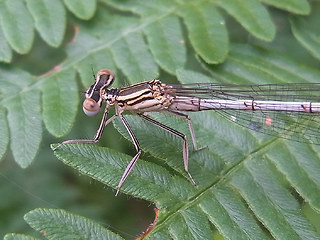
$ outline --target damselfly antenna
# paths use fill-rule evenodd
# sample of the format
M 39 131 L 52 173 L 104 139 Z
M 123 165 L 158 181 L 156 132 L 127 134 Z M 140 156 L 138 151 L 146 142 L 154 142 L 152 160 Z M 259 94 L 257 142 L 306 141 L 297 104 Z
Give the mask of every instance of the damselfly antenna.
M 95 73 L 92 63 L 91 66 L 91 70 L 94 81 L 96 78 L 95 77 Z

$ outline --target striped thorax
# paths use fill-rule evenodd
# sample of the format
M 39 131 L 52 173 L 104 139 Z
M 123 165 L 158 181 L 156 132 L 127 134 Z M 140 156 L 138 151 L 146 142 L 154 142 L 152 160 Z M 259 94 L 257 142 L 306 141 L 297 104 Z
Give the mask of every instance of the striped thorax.
M 171 87 L 163 83 L 159 80 L 155 80 L 139 83 L 125 88 L 117 89 L 107 89 L 113 82 L 115 78 L 114 74 L 108 69 L 98 71 L 95 83 L 87 90 L 86 95 L 83 105 L 83 109 L 86 114 L 90 116 L 96 115 L 100 111 L 103 99 L 106 101 L 107 106 L 111 106 L 117 104 L 117 106 L 121 111 L 127 110 L 135 112 L 160 111 L 163 109 L 167 109 L 174 97 L 172 95 L 170 91 Z
M 116 99 L 118 106 L 126 110 L 137 112 L 159 111 L 166 108 L 170 105 L 173 98 L 172 96 L 166 93 L 165 89 L 167 89 L 167 85 L 163 84 L 158 80 L 151 80 L 153 81 L 144 82 L 130 86 L 130 87 L 120 89 L 118 95 Z

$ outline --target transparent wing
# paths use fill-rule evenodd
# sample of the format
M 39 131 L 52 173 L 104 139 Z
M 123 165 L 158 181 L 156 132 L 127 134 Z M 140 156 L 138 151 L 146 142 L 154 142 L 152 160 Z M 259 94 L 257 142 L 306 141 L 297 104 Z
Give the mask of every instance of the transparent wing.
M 301 101 L 320 102 L 320 83 L 299 83 L 277 84 L 251 85 L 242 85 L 224 84 L 202 83 L 191 84 L 169 85 L 168 86 L 172 87 L 171 91 L 178 96 L 186 96 L 204 98 L 225 99 L 232 100 L 251 99 L 255 100 L 276 101 Z
M 268 111 L 252 111 L 230 110 L 216 110 L 216 112 L 231 121 L 244 127 L 254 131 L 291 140 L 299 142 L 313 143 L 314 144 L 320 145 L 320 127 L 319 114 L 317 113 L 314 114 L 297 112 L 290 112 Z
M 216 99 L 235 100 L 241 100 L 245 99 L 256 100 L 275 101 L 298 102 L 320 102 L 320 84 L 316 83 L 271 84 L 259 85 L 223 85 L 209 83 L 211 84 L 191 84 L 171 85 L 174 90 L 173 95 L 180 96 Z M 306 142 L 320 145 L 320 122 L 319 113 L 298 112 L 280 111 L 263 111 L 257 110 L 253 111 L 243 110 L 227 110 L 221 109 L 215 111 L 229 120 L 251 130 L 300 142 Z

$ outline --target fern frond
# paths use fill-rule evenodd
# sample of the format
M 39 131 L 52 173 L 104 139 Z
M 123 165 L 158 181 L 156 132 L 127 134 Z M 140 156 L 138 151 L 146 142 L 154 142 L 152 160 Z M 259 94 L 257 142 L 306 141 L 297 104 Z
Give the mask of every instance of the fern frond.
M 67 56 L 65 61 L 48 74 L 36 77 L 16 68 L 5 66 L 0 66 L 0 158 L 4 154 L 9 144 L 16 161 L 23 167 L 27 167 L 33 160 L 39 148 L 43 130 L 42 119 L 47 130 L 55 137 L 64 136 L 73 125 L 79 100 L 77 96 L 78 88 L 75 77 L 78 72 L 82 83 L 87 88 L 92 82 L 90 64 L 97 69 L 107 68 L 121 70 L 130 83 L 156 78 L 161 70 L 176 76 L 180 82 L 267 83 L 300 82 L 319 82 L 320 74 L 318 70 L 272 50 L 240 44 L 229 43 L 226 24 L 227 14 L 237 20 L 251 35 L 270 42 L 275 36 L 275 27 L 266 5 L 254 0 L 210 1 L 125 1 L 103 0 L 93 19 L 87 22 L 74 20 L 79 29 L 77 36 L 65 49 Z M 320 163 L 318 146 L 291 142 L 278 138 L 260 135 L 232 123 L 213 111 L 191 114 L 199 146 L 208 146 L 200 151 L 190 151 L 190 162 L 189 169 L 198 185 L 194 187 L 188 180 L 183 166 L 181 140 L 134 116 L 127 116 L 128 120 L 144 151 L 163 162 L 163 166 L 140 159 L 120 190 L 132 196 L 155 202 L 160 212 L 156 225 L 144 239 L 212 239 L 216 230 L 227 239 L 267 239 L 271 237 L 278 239 L 320 239 L 310 220 L 301 212 L 302 200 L 307 203 L 316 211 L 320 211 Z M 132 157 L 110 149 L 91 144 L 67 144 L 55 151 L 56 157 L 78 171 L 114 188 Z M 89 239 L 99 236 L 122 239 L 94 222 L 62 210 L 37 209 L 27 214 L 25 219 L 37 231 L 44 232 L 49 239 L 76 236 Z M 32 45 L 33 33 L 33 21 L 30 14 L 37 14 L 41 17 L 43 5 L 39 5 L 39 9 L 30 11 L 19 0 L 1 1 L 1 24 L 0 41 L 8 41 L 9 45 L 18 52 L 27 52 Z M 310 6 L 307 1 L 288 0 L 279 2 L 271 0 L 260 1 L 295 14 L 309 14 Z M 317 48 L 318 42 L 310 38 L 312 32 L 296 21 L 294 16 L 291 21 L 296 37 L 310 49 Z M 152 114 L 155 119 L 188 135 L 187 125 L 183 120 L 159 114 Z M 81 1 L 82 6 L 76 7 L 74 1 L 65 1 L 65 5 L 82 16 L 90 16 L 94 13 L 95 5 L 83 7 L 88 1 Z M 14 14 L 10 5 L 22 7 L 17 29 L 12 29 L 13 22 L 5 22 Z M 190 59 L 190 55 L 197 55 L 197 71 L 183 69 Z M 21 43 L 21 33 L 16 31 L 24 22 L 31 25 L 25 29 L 26 41 Z M 120 121 L 115 120 L 114 125 L 121 135 L 130 139 Z M 59 42 L 65 19 L 61 19 L 53 41 Z M 10 58 L 8 43 L 0 52 L 6 59 Z M 38 25 L 38 31 L 51 36 L 42 29 L 46 25 Z M 28 8 L 34 2 L 27 0 Z M 309 33 L 303 35 L 303 28 Z M 43 4 L 55 4 L 48 1 Z
M 24 218 L 35 230 L 41 231 L 44 236 L 49 239 L 98 239 L 115 240 L 119 240 L 124 239 L 119 236 L 107 230 L 97 223 L 93 221 L 77 215 L 68 212 L 63 210 L 55 209 L 36 209 L 26 214 Z
M 11 62 L 12 54 L 11 48 L 19 54 L 24 54 L 29 52 L 32 46 L 34 38 L 34 31 L 36 30 L 47 44 L 53 47 L 59 47 L 63 40 L 65 33 L 67 22 L 66 11 L 66 7 L 74 14 L 81 19 L 87 20 L 93 17 L 96 9 L 96 0 L 88 1 L 80 1 L 64 0 L 65 6 L 62 1 L 49 1 L 21 0 L 4 0 L 0 2 L 0 19 L 1 23 L 0 28 L 0 42 L 2 47 L 0 54 L 0 61 L 7 62 Z

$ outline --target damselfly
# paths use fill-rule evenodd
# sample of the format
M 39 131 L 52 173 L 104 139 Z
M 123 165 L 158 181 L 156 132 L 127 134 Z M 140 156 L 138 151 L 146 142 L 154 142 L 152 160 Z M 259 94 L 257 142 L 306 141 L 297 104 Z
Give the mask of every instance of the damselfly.
M 63 144 L 74 143 L 94 143 L 99 140 L 105 127 L 118 116 L 121 120 L 133 142 L 137 152 L 125 170 L 118 184 L 116 195 L 138 159 L 141 153 L 139 142 L 123 114 L 124 110 L 129 110 L 145 120 L 150 122 L 179 137 L 183 140 L 183 153 L 184 167 L 192 183 L 196 184 L 188 171 L 188 144 L 186 135 L 147 116 L 147 112 L 160 112 L 172 114 L 187 120 L 194 148 L 198 150 L 192 124 L 189 116 L 181 112 L 209 110 L 215 110 L 231 121 L 253 130 L 271 135 L 277 135 L 282 131 L 289 133 L 281 137 L 297 141 L 320 144 L 320 126 L 315 117 L 319 115 L 320 109 L 320 84 L 316 83 L 248 85 L 224 85 L 211 83 L 171 85 L 163 83 L 159 80 L 147 81 L 124 88 L 118 89 L 108 89 L 115 79 L 114 73 L 107 69 L 98 71 L 94 84 L 86 92 L 86 98 L 83 103 L 83 110 L 88 116 L 96 115 L 100 110 L 104 101 L 106 105 L 101 123 L 93 139 L 89 140 L 85 139 L 67 140 L 58 145 L 55 149 Z M 108 111 L 111 106 L 115 106 L 115 114 L 108 119 Z

